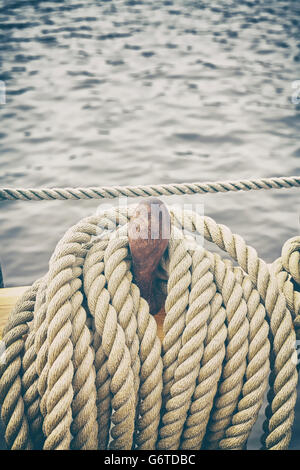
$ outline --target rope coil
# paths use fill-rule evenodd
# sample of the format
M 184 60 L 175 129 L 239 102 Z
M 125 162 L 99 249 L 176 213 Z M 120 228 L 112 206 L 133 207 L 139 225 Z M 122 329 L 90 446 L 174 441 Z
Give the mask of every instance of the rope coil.
M 269 267 L 239 235 L 232 234 L 229 228 L 191 211 L 171 210 L 172 228 L 169 245 L 160 267 L 160 288 L 167 291 L 163 343 L 158 339 L 156 322 L 132 278 L 130 253 L 128 248 L 127 225 L 135 207 L 115 208 L 85 219 L 69 229 L 58 244 L 50 260 L 48 273 L 28 290 L 13 310 L 4 334 L 5 350 L 0 359 L 0 389 L 1 411 L 7 445 L 11 449 L 240 449 L 244 449 L 263 402 L 269 380 L 268 403 L 262 443 L 265 449 L 286 449 L 290 441 L 296 400 L 297 371 L 296 334 L 300 326 L 299 258 L 300 237 L 296 237 L 284 245 L 281 257 Z M 189 232 L 201 235 L 227 253 L 237 265 L 198 245 L 183 230 L 182 221 Z

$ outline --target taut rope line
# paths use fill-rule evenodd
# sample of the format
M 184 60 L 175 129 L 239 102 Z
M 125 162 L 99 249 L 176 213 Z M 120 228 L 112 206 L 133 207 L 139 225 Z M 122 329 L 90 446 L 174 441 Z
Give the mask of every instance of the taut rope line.
M 241 191 L 277 189 L 287 189 L 295 187 L 300 188 L 300 176 L 292 176 L 290 177 L 282 177 L 251 179 L 240 180 L 236 181 L 183 183 L 150 185 L 95 187 L 87 188 L 38 188 L 34 189 L 18 188 L 0 188 L 0 200 L 18 200 L 29 201 L 33 200 L 37 201 L 44 200 L 65 200 L 69 199 L 73 200 L 86 199 L 111 199 L 119 197 L 139 197 L 160 196 L 217 193 L 224 193 L 232 191 L 236 192 Z
M 5 350 L 0 358 L 0 384 L 1 416 L 5 426 L 5 436 L 8 447 L 12 449 L 186 449 L 244 449 L 263 402 L 269 380 L 268 402 L 262 442 L 265 449 L 286 449 L 290 441 L 296 400 L 297 370 L 296 334 L 300 324 L 299 262 L 300 236 L 286 242 L 280 258 L 269 267 L 242 238 L 208 217 L 202 217 L 192 211 L 171 210 L 171 237 L 160 267 L 160 288 L 167 292 L 163 343 L 158 339 L 156 322 L 133 280 L 127 228 L 135 207 L 114 208 L 82 220 L 68 230 L 58 244 L 50 260 L 48 273 L 25 293 L 12 312 L 4 333 Z M 237 265 L 200 246 L 183 231 L 184 220 L 184 229 L 203 236 L 231 256 Z

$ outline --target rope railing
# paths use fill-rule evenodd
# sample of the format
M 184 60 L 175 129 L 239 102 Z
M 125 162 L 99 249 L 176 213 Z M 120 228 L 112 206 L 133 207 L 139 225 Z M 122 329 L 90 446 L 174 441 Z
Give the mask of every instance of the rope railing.
M 258 190 L 281 189 L 300 188 L 300 176 L 291 176 L 289 177 L 278 177 L 251 179 L 246 179 L 234 181 L 182 183 L 147 185 L 125 186 L 113 186 L 66 188 L 0 188 L 0 201 L 9 200 L 37 201 L 46 200 L 113 199 L 119 197 L 138 197 L 161 196 L 199 194 L 208 194 Z

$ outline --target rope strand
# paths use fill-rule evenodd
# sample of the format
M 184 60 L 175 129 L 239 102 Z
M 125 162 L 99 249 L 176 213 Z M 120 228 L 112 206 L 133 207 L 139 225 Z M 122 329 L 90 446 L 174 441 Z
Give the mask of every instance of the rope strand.
M 250 179 L 232 181 L 212 182 L 179 183 L 169 184 L 149 185 L 96 187 L 80 188 L 0 188 L 0 201 L 9 200 L 37 201 L 46 200 L 113 199 L 119 197 L 138 197 L 161 196 L 197 194 L 209 194 L 243 191 L 299 188 L 300 186 L 300 176 L 292 176 L 290 177 L 281 177 Z

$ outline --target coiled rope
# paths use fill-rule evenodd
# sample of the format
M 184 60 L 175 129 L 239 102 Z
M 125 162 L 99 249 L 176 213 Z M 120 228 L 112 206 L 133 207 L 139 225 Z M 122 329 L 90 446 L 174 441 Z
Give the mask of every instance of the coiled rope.
M 212 182 L 203 182 L 170 184 L 150 185 L 124 186 L 95 187 L 87 188 L 37 188 L 33 189 L 19 188 L 0 188 L 0 200 L 33 200 L 37 201 L 44 200 L 64 200 L 71 199 L 75 200 L 82 199 L 111 199 L 119 197 L 141 197 L 158 196 L 181 195 L 189 194 L 224 193 L 232 191 L 245 191 L 267 189 L 287 189 L 295 187 L 300 187 L 300 176 L 292 176 L 290 177 L 276 177 L 272 178 L 248 179 L 236 181 Z
M 300 270 L 299 266 L 300 236 L 284 244 L 281 257 L 269 267 L 239 235 L 232 234 L 229 228 L 192 211 L 170 210 L 172 225 L 170 242 L 160 265 L 160 288 L 167 293 L 163 343 L 158 339 L 156 322 L 133 280 L 127 233 L 127 225 L 135 207 L 123 208 L 115 208 L 82 220 L 68 230 L 58 244 L 50 260 L 48 273 L 28 290 L 14 308 L 4 334 L 5 349 L 0 360 L 0 384 L 1 416 L 5 426 L 5 438 L 9 449 L 244 449 L 263 402 L 269 381 L 268 401 L 262 439 L 263 449 L 286 449 L 290 441 L 296 400 L 297 370 L 296 333 L 300 324 Z M 227 253 L 233 261 L 227 260 L 197 244 L 193 238 L 194 234 L 200 234 Z

